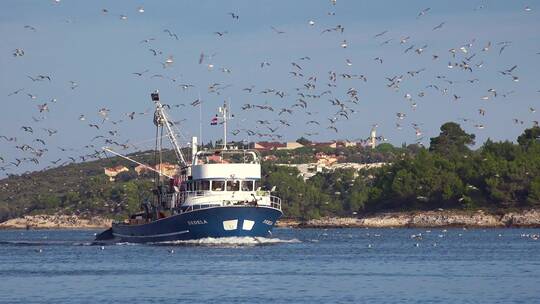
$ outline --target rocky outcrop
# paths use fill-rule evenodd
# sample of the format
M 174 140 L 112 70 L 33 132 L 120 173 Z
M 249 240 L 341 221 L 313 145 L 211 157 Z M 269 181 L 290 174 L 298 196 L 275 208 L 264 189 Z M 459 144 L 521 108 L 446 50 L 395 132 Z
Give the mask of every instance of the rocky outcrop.
M 25 216 L 21 218 L 10 219 L 10 220 L 0 223 L 0 229 L 83 229 L 102 228 L 111 227 L 112 220 L 99 217 L 83 218 L 73 215 L 34 215 L 32 216 Z
M 501 221 L 505 223 L 505 225 L 509 226 L 532 227 L 540 227 L 540 210 L 536 209 L 530 209 L 532 210 L 527 210 L 519 212 L 510 212 L 505 214 L 501 217 Z
M 278 222 L 278 226 L 285 227 L 324 228 L 368 227 L 373 228 L 408 227 L 476 227 L 480 228 L 485 227 L 540 227 L 540 210 L 536 209 L 530 209 L 521 211 L 498 214 L 485 212 L 481 210 L 477 211 L 457 211 L 455 210 L 449 211 L 402 212 L 384 213 L 355 218 L 340 218 L 330 217 L 310 220 L 306 222 L 282 221 Z

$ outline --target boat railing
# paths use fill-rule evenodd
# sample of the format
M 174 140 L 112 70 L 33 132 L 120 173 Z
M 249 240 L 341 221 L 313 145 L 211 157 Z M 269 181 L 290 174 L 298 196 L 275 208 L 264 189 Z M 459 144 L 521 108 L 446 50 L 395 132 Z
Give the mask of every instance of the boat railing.
M 195 191 L 184 191 L 180 193 L 186 197 L 194 197 L 205 196 L 211 193 L 211 191 L 209 190 L 197 190 Z
M 206 192 L 210 191 L 191 191 L 189 192 L 183 192 L 163 194 L 161 201 L 166 203 L 170 208 L 177 208 L 181 206 L 187 196 L 204 196 Z M 268 198 L 270 202 L 270 207 L 281 210 L 281 200 L 279 197 L 271 195 L 269 191 L 264 191 L 264 193 L 258 193 L 260 196 Z M 231 204 L 238 204 L 242 201 L 227 201 Z M 227 205 L 227 203 L 224 204 Z

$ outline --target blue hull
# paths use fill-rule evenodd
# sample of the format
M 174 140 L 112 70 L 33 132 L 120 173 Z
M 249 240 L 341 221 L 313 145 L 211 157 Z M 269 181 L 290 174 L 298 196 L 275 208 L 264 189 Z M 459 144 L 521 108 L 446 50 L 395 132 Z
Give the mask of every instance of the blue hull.
M 113 224 L 112 228 L 97 236 L 96 241 L 110 240 L 121 242 L 143 243 L 150 242 L 160 242 L 182 240 L 190 240 L 211 237 L 215 238 L 222 237 L 237 237 L 241 236 L 260 237 L 264 237 L 270 235 L 275 222 L 282 216 L 282 212 L 277 209 L 265 207 L 245 206 L 227 206 L 225 207 L 217 207 L 197 210 L 176 215 L 145 224 L 139 225 Z

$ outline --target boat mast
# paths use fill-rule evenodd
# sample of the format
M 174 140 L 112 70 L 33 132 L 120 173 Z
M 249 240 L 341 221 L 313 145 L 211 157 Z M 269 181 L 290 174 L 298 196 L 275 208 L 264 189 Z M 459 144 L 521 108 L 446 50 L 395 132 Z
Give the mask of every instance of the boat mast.
M 155 112 L 154 123 L 158 126 L 165 126 L 166 131 L 167 135 L 173 146 L 173 149 L 181 166 L 186 168 L 188 165 L 186 162 L 180 147 L 179 143 L 177 142 L 176 135 L 172 129 L 169 121 L 165 111 L 164 110 L 162 105 L 159 100 L 159 93 L 157 89 L 155 92 L 151 93 L 152 101 L 154 101 L 156 108 Z

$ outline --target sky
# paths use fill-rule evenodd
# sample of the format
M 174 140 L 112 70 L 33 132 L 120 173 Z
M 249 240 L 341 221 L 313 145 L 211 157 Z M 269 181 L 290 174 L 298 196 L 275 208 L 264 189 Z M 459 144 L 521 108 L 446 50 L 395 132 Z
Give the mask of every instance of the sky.
M 168 113 L 179 130 L 181 142 L 186 145 L 191 136 L 202 136 L 202 143 L 222 137 L 221 126 L 210 126 L 210 120 L 226 99 L 236 117 L 230 122 L 228 139 L 255 141 L 293 141 L 302 136 L 317 141 L 366 139 L 375 124 L 381 139 L 395 145 L 415 143 L 429 144 L 429 138 L 438 135 L 440 125 L 448 121 L 458 121 L 467 132 L 476 134 L 477 147 L 487 139 L 515 141 L 516 137 L 540 119 L 540 84 L 536 75 L 540 66 L 539 7 L 536 1 L 352 1 L 341 0 L 269 1 L 35 1 L 5 0 L 0 15 L 0 136 L 17 139 L 10 141 L 0 137 L 0 176 L 22 173 L 77 161 L 108 144 L 107 139 L 126 146 L 113 145 L 121 154 L 152 148 L 155 132 L 152 120 L 153 106 L 149 94 L 158 88 L 163 102 L 172 106 Z M 346 93 L 352 88 L 356 91 L 357 101 Z M 190 105 L 197 99 L 203 100 L 200 107 Z M 339 25 L 344 29 L 324 32 Z M 278 114 L 283 107 L 293 112 Z M 203 63 L 199 64 L 200 53 L 205 54 Z M 171 56 L 173 64 L 162 65 Z M 459 67 L 465 62 L 472 71 Z M 51 77 L 34 81 L 38 75 Z M 32 128 L 33 133 L 23 130 L 23 126 Z M 336 81 L 328 79 L 335 72 Z M 48 109 L 39 112 L 45 103 Z M 243 110 L 248 103 L 253 108 Z

